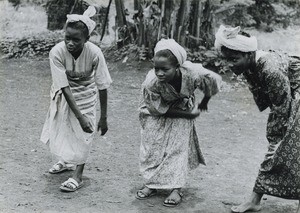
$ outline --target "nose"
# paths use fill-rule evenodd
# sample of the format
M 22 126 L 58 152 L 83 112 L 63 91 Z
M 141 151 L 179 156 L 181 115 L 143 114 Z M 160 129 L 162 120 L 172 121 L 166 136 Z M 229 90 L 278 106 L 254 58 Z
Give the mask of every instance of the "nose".
M 161 70 L 157 70 L 156 73 L 156 75 L 160 77 L 164 76 L 164 72 Z
M 67 44 L 68 47 L 73 47 L 74 45 L 73 41 L 68 41 Z

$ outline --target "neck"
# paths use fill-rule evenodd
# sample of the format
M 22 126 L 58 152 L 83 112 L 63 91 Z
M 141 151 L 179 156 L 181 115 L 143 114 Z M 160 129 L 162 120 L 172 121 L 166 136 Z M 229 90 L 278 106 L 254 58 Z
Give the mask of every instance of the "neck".
M 252 52 L 250 56 L 250 66 L 249 67 L 250 71 L 253 71 L 251 72 L 255 71 L 256 67 L 256 52 Z
M 73 59 L 77 59 L 80 55 L 83 49 L 80 50 L 76 52 L 70 54 L 75 58 Z

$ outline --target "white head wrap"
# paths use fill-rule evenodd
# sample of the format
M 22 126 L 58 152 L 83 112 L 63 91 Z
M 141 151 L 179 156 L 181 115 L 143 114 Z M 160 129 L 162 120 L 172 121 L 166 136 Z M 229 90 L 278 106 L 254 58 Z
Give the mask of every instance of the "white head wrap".
M 93 20 L 89 19 L 96 14 L 96 10 L 94 6 L 89 6 L 87 10 L 81 15 L 75 14 L 67 15 L 67 19 L 66 23 L 70 22 L 74 22 L 81 21 L 87 26 L 89 32 L 89 36 L 90 35 L 96 26 L 96 24 Z
M 256 51 L 257 49 L 257 40 L 255 36 L 247 37 L 242 35 L 238 35 L 238 34 L 240 30 L 240 26 L 233 28 L 229 27 L 229 28 L 224 27 L 226 26 L 221 25 L 218 30 L 215 36 L 215 45 L 216 49 L 220 50 L 221 46 L 224 46 L 230 49 L 239 51 L 244 52 L 249 52 Z
M 174 39 L 161 39 L 156 45 L 154 51 L 155 55 L 158 51 L 163 50 L 165 50 L 166 49 L 171 51 L 173 55 L 177 58 L 178 62 L 180 65 L 180 66 L 185 62 L 187 58 L 187 54 L 184 48 L 177 43 Z

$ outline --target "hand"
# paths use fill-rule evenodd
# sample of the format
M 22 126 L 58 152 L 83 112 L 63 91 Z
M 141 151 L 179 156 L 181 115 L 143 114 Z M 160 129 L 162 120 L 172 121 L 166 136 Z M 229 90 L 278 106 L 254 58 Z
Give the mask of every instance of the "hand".
M 208 107 L 207 104 L 209 103 L 205 102 L 202 101 L 198 106 L 198 109 L 201 111 L 207 111 Z
M 194 107 L 194 109 L 190 112 L 190 116 L 192 120 L 193 119 L 199 116 L 200 114 L 200 109 L 198 107 Z
M 108 130 L 107 121 L 106 117 L 104 118 L 100 118 L 99 123 L 98 121 L 98 126 L 97 130 L 98 132 L 101 128 L 101 134 L 102 136 L 105 135 Z
M 85 115 L 81 115 L 83 116 L 78 119 L 81 126 L 84 132 L 91 133 L 93 132 L 93 128 L 92 125 L 89 120 Z
M 198 104 L 198 109 L 200 109 L 200 111 L 207 111 L 208 110 L 208 106 L 207 106 L 210 99 L 210 97 L 203 97 L 203 98 L 200 104 Z

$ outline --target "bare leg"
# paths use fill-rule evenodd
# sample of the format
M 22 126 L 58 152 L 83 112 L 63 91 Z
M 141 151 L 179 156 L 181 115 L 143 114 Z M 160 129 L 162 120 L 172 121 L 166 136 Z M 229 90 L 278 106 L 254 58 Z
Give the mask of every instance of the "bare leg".
M 260 211 L 261 207 L 260 202 L 263 195 L 264 194 L 259 194 L 255 192 L 252 192 L 250 199 L 246 202 L 241 204 L 238 206 L 234 206 L 231 208 L 232 212 L 241 213 L 249 211 Z
M 73 174 L 73 177 L 72 178 L 76 180 L 78 183 L 82 181 L 82 176 L 84 168 L 84 165 L 86 164 L 80 164 L 82 165 L 77 165 L 77 166 Z
M 297 213 L 300 213 L 300 199 L 299 201 Z

